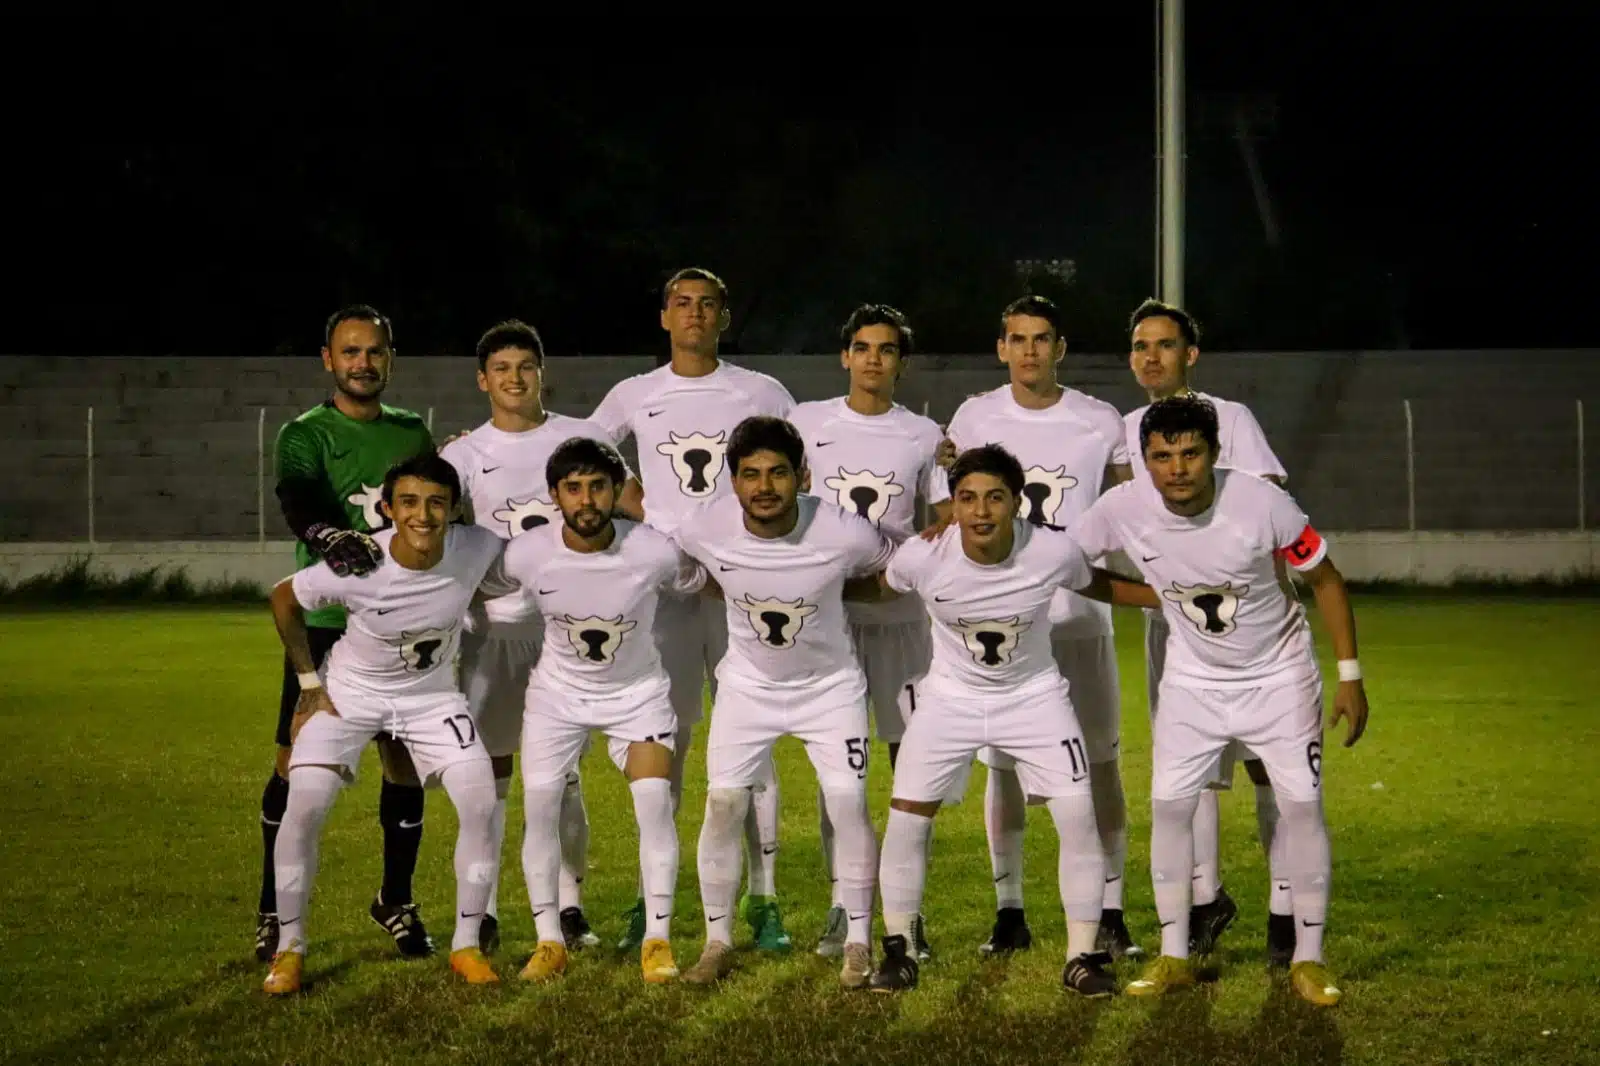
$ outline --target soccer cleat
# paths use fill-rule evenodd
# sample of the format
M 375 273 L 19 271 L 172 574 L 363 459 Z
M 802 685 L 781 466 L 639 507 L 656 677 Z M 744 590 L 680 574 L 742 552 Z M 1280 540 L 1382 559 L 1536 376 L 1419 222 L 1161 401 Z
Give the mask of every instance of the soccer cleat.
M 1007 908 L 998 909 L 990 939 L 979 948 L 980 953 L 991 956 L 1008 954 L 1015 951 L 1029 949 L 1031 945 L 1031 933 L 1026 922 L 1024 908 Z
M 1192 907 L 1190 914 L 1190 955 L 1208 955 L 1215 950 L 1221 935 L 1237 917 L 1238 909 L 1236 904 L 1224 889 L 1219 888 L 1215 901 L 1208 904 Z
M 568 958 L 566 944 L 561 941 L 539 941 L 533 953 L 519 975 L 521 980 L 535 983 L 551 981 L 564 974 Z
M 406 957 L 415 958 L 427 957 L 434 953 L 434 945 L 423 924 L 418 907 L 415 903 L 397 904 L 387 904 L 379 897 L 375 898 L 369 910 L 372 920 L 392 936 L 401 954 Z
M 783 925 L 780 909 L 776 898 L 750 896 L 741 901 L 741 912 L 749 926 L 758 950 L 775 953 L 788 953 L 792 948 L 792 940 Z
M 280 926 L 277 914 L 270 912 L 259 912 L 256 929 L 255 954 L 259 962 L 271 962 L 278 953 Z
M 1306 1001 L 1316 1006 L 1334 1006 L 1342 1000 L 1342 992 L 1333 982 L 1332 977 L 1322 962 L 1306 960 L 1292 964 L 1290 974 L 1291 984 L 1296 994 Z
M 657 984 L 667 983 L 679 977 L 679 971 L 674 959 L 669 942 L 663 939 L 647 939 L 641 949 L 641 966 L 643 978 L 646 983 Z
M 263 984 L 263 991 L 269 995 L 285 995 L 299 992 L 301 988 L 304 955 L 302 951 L 288 950 L 277 953 L 272 960 L 271 968 Z
M 919 913 L 913 919 L 911 933 L 911 945 L 918 962 L 922 963 L 931 960 L 933 954 L 931 947 L 925 935 L 925 917 Z
M 479 935 L 479 949 L 485 957 L 491 955 L 498 949 L 500 943 L 500 937 L 498 921 L 494 915 L 486 914 L 481 920 Z
M 628 921 L 627 929 L 617 944 L 617 951 L 627 953 L 641 949 L 645 938 L 646 920 L 644 900 L 640 900 L 622 916 Z
M 1279 969 L 1290 969 L 1296 944 L 1296 934 L 1293 915 L 1269 914 L 1267 937 L 1267 952 L 1269 967 Z
M 858 943 L 845 943 L 843 950 L 844 960 L 840 974 L 840 982 L 842 987 L 849 990 L 859 990 L 867 987 L 873 975 L 871 951 L 869 945 Z
M 683 973 L 681 979 L 685 982 L 696 985 L 712 985 L 732 972 L 734 965 L 734 956 L 732 946 L 724 942 L 714 940 L 707 942 L 700 957 L 696 963 Z
M 870 978 L 869 987 L 873 992 L 892 993 L 909 990 L 917 987 L 919 970 L 918 963 L 909 950 L 906 938 L 900 934 L 882 938 L 883 957 L 876 971 Z
M 828 910 L 824 931 L 815 950 L 816 955 L 824 957 L 837 957 L 843 954 L 848 928 L 848 915 L 844 907 L 834 906 Z
M 1096 937 L 1096 953 L 1104 953 L 1114 960 L 1125 958 L 1137 960 L 1143 956 L 1143 949 L 1133 940 L 1124 920 L 1124 912 L 1119 909 L 1104 909 L 1102 913 Z
M 1139 977 L 1125 988 L 1125 994 L 1138 997 L 1152 997 L 1162 995 L 1177 987 L 1190 986 L 1196 983 L 1190 960 L 1163 955 L 1153 960 Z
M 594 947 L 600 945 L 600 938 L 593 933 L 580 907 L 568 907 L 561 911 L 559 917 L 560 927 L 568 951 L 576 952 L 588 947 Z
M 1103 952 L 1076 956 L 1068 961 L 1063 972 L 1063 985 L 1068 990 L 1090 999 L 1110 998 L 1117 992 L 1115 979 L 1107 970 L 1113 963 L 1111 955 Z
M 478 985 L 499 983 L 499 978 L 481 949 L 473 947 L 451 951 L 449 959 L 450 968 L 469 984 Z

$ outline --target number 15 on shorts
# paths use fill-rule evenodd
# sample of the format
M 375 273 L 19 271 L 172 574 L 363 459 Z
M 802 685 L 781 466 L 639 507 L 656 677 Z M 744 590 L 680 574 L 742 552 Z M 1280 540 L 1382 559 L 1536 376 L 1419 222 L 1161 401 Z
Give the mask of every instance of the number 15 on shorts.
M 845 743 L 846 747 L 847 764 L 851 770 L 856 772 L 858 779 L 864 779 L 867 775 L 869 747 L 869 737 L 848 738 Z

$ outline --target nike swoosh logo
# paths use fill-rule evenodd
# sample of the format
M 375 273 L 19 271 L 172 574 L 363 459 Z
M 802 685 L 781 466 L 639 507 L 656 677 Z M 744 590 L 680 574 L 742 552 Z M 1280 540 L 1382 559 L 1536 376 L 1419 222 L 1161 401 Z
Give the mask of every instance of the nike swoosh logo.
M 349 457 L 352 453 L 353 449 L 342 452 L 334 453 L 329 454 L 332 461 L 341 461 Z
M 646 412 L 646 417 L 652 418 L 664 413 L 664 408 L 663 410 L 652 411 Z
M 481 912 L 471 913 L 459 912 L 460 919 L 467 920 L 474 918 L 482 917 L 485 912 Z
M 484 467 L 481 472 L 484 474 L 489 474 L 496 471 L 501 468 L 498 466 L 496 467 Z
M 1087 772 L 1073 777 L 1071 780 L 1071 783 L 1076 783 L 1086 779 L 1088 776 Z
M 1007 878 L 1008 874 L 1002 874 L 993 878 L 994 882 L 998 883 Z
M 726 917 L 726 915 L 722 915 L 712 916 L 708 915 L 708 922 L 714 922 L 719 921 Z
M 1151 561 L 1160 557 L 1159 553 L 1155 555 L 1145 556 L 1141 556 L 1142 561 L 1146 562 Z
M 1302 920 L 1302 926 L 1306 928 L 1311 928 L 1322 927 L 1324 923 L 1319 922 L 1317 923 L 1313 923 L 1308 921 Z
M 935 596 L 934 598 L 935 602 L 948 602 L 954 597 L 945 597 Z
M 762 849 L 763 856 L 777 853 L 778 847 L 775 845 L 771 846 L 764 846 Z
M 670 914 L 655 914 L 655 920 L 661 921 L 670 919 L 671 915 Z
M 552 594 L 558 590 L 552 590 L 538 589 L 538 594 L 543 595 Z
M 1175 924 L 1175 921 L 1167 921 L 1165 922 L 1160 922 L 1160 927 L 1164 928 L 1171 925 Z
M 388 608 L 379 608 L 374 612 L 379 615 L 390 613 L 398 609 L 399 608 L 393 607 Z
M 533 912 L 533 917 L 536 919 L 547 911 L 542 909 Z
M 870 914 L 865 914 L 861 915 L 848 915 L 850 921 L 859 921 L 870 917 Z
M 817 441 L 814 446 L 819 448 L 828 446 L 835 442 L 829 441 Z
M 1104 879 L 1106 884 L 1113 883 L 1121 879 L 1121 875 L 1116 875 L 1118 876 L 1107 877 Z
M 723 572 L 729 572 L 738 568 L 723 565 L 719 565 L 719 570 Z
M 420 819 L 414 822 L 409 822 L 401 819 L 397 824 L 399 828 L 406 829 L 411 829 L 421 827 L 424 821 Z

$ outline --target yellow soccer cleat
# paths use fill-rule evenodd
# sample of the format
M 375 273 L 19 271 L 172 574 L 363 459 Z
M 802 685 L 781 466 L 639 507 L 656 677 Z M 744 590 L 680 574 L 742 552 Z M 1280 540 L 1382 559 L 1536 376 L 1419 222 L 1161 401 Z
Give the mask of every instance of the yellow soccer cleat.
M 1163 995 L 1175 988 L 1191 986 L 1196 982 L 1190 960 L 1162 955 L 1148 965 L 1140 977 L 1127 985 L 1123 994 L 1139 997 L 1153 997 Z
M 451 952 L 449 959 L 450 968 L 469 984 L 478 985 L 499 983 L 499 978 L 488 960 L 479 947 L 470 947 Z
M 531 982 L 548 982 L 563 975 L 567 965 L 567 951 L 564 941 L 540 941 L 520 974 L 520 980 Z
M 1309 960 L 1293 963 L 1290 973 L 1291 984 L 1296 994 L 1309 1003 L 1324 1007 L 1337 1005 L 1342 1000 L 1342 992 L 1334 983 L 1331 975 L 1323 963 Z
M 289 995 L 301 991 L 304 954 L 299 951 L 287 950 L 278 952 L 273 958 L 270 970 L 263 984 L 263 991 L 269 995 Z
M 679 971 L 674 959 L 669 942 L 663 939 L 649 939 L 643 942 L 641 950 L 641 965 L 644 982 L 660 985 L 678 979 Z

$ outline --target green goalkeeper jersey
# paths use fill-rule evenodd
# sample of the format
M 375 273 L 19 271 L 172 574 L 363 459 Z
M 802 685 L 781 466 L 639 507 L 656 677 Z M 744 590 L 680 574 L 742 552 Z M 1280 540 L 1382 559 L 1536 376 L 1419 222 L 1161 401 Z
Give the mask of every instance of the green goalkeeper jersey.
M 342 515 L 347 528 L 372 534 L 390 524 L 378 509 L 384 477 L 393 464 L 434 449 L 432 438 L 422 418 L 410 411 L 382 404 L 380 417 L 367 422 L 348 417 L 329 401 L 309 410 L 281 427 L 275 445 L 276 478 L 315 482 L 326 494 L 323 508 L 329 516 Z M 307 625 L 340 629 L 346 624 L 343 608 L 333 607 L 307 613 Z M 296 542 L 297 565 L 302 568 L 318 560 L 303 542 Z

